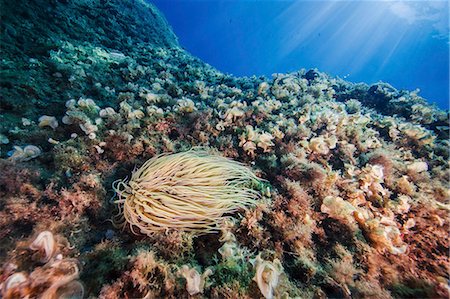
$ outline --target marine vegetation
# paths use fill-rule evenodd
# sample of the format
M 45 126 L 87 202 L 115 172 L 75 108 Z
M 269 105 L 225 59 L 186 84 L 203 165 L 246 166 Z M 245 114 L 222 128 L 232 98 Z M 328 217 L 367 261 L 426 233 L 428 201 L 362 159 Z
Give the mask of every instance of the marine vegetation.
M 0 298 L 413 298 L 448 298 L 450 198 L 449 184 L 449 113 L 431 105 L 415 91 L 398 90 L 386 83 L 354 84 L 311 69 L 270 76 L 237 77 L 222 73 L 191 55 L 179 45 L 176 37 L 155 7 L 142 0 L 63 0 L 1 1 L 0 113 Z

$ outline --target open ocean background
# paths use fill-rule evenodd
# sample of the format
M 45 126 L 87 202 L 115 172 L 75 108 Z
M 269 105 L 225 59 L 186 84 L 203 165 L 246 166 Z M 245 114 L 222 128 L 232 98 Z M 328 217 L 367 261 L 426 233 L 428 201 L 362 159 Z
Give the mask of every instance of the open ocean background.
M 387 82 L 398 89 L 414 90 L 419 87 L 421 96 L 443 109 L 449 109 L 449 1 L 443 1 L 237 1 L 153 0 L 152 2 L 162 11 L 178 37 L 182 46 L 194 55 L 222 71 L 238 76 L 265 75 L 295 71 L 301 68 L 316 68 L 333 76 L 338 76 L 352 82 L 364 82 L 370 84 L 380 81 Z

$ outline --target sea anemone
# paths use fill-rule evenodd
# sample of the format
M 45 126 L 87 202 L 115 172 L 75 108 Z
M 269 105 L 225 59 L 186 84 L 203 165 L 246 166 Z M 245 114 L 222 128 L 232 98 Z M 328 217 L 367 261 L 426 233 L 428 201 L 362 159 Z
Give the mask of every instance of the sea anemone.
M 119 199 L 115 201 L 119 206 L 120 211 L 114 222 L 122 226 L 129 224 L 133 233 L 136 227 L 142 233 L 150 236 L 154 233 L 174 229 L 198 235 L 220 231 L 219 224 L 230 214 L 241 208 L 245 208 L 256 203 L 259 193 L 250 187 L 254 184 L 258 184 L 259 180 L 250 169 L 239 163 L 223 157 L 210 154 L 203 150 L 196 149 L 174 154 L 157 156 L 147 161 L 138 169 L 133 172 L 130 180 L 118 180 L 113 185 Z

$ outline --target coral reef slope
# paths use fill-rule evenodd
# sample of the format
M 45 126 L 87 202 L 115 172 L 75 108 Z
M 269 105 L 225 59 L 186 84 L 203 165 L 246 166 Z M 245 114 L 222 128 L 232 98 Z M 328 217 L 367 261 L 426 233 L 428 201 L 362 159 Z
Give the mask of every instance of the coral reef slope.
M 220 72 L 182 49 L 161 14 L 151 5 L 139 0 L 99 0 L 1 1 L 0 130 L 0 292 L 2 298 L 438 298 L 448 298 L 449 262 L 449 112 L 439 110 L 413 91 L 396 90 L 388 84 L 354 84 L 312 69 L 264 77 L 236 77 Z M 177 159 L 199 148 L 208 153 L 208 162 Z M 147 221 L 144 230 L 133 229 L 133 224 Z M 131 225 L 117 225 L 117 219 L 132 221 Z M 124 214 L 124 206 L 132 207 L 132 213 Z

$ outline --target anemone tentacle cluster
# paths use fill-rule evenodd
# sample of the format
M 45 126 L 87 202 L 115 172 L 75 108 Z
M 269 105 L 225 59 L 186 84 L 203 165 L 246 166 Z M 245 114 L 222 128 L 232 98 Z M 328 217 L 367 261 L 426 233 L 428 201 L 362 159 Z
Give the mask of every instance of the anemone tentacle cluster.
M 223 157 L 212 155 L 202 150 L 192 150 L 175 154 L 157 156 L 149 160 L 133 173 L 130 180 L 119 181 L 113 186 L 119 197 L 116 202 L 123 211 L 123 216 L 119 215 L 122 223 L 128 223 L 133 231 L 137 227 L 141 233 L 149 235 L 169 229 L 177 229 L 198 235 L 217 231 L 226 214 L 232 213 L 239 209 L 254 205 L 259 194 L 248 186 L 259 180 L 250 169 L 239 163 Z

